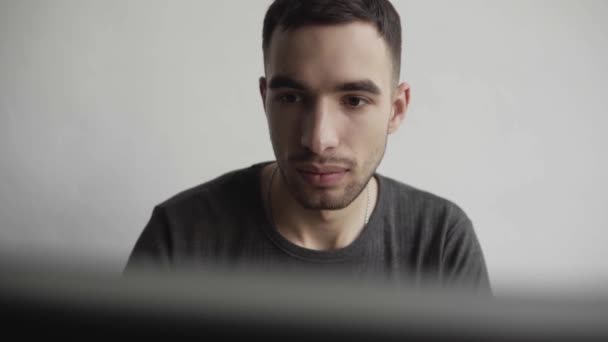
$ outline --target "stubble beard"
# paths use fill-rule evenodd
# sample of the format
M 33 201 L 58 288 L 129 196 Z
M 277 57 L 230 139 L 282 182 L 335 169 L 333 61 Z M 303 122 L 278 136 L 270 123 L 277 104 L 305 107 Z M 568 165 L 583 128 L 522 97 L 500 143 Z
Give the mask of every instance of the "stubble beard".
M 300 179 L 292 179 L 300 176 L 296 174 L 286 174 L 285 170 L 293 171 L 291 168 L 287 169 L 283 161 L 277 159 L 281 178 L 291 196 L 304 208 L 311 210 L 336 210 L 343 209 L 349 206 L 363 191 L 376 171 L 385 153 L 387 140 L 387 136 L 385 136 L 384 143 L 376 148 L 362 165 L 361 169 L 360 176 L 353 180 L 341 189 L 314 189 L 305 183 Z M 349 173 L 355 171 L 350 169 Z

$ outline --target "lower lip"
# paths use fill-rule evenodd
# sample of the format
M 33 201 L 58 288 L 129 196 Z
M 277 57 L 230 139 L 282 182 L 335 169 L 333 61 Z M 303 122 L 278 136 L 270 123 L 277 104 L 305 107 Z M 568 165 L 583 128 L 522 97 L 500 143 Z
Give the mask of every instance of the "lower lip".
M 332 186 L 337 184 L 343 179 L 347 172 L 347 171 L 338 172 L 334 173 L 325 173 L 323 174 L 306 172 L 304 171 L 298 170 L 304 179 L 313 186 L 326 187 Z

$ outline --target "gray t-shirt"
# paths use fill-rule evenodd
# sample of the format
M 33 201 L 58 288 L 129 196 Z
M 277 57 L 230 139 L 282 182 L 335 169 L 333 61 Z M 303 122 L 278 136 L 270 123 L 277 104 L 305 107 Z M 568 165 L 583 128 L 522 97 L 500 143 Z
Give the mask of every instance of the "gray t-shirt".
M 142 268 L 173 270 L 198 264 L 208 264 L 229 266 L 282 267 L 289 269 L 315 270 L 359 276 L 380 276 L 386 279 L 396 279 L 409 285 L 418 286 L 432 282 L 441 286 L 458 286 L 484 293 L 491 293 L 487 271 L 482 251 L 470 220 L 458 206 L 447 200 L 376 173 L 378 184 L 378 200 L 366 226 L 351 244 L 341 249 L 325 251 L 313 250 L 301 247 L 284 238 L 270 222 L 265 212 L 260 185 L 262 167 L 271 162 L 264 162 L 225 174 L 213 180 L 185 191 L 156 206 L 149 221 L 135 245 L 125 271 Z

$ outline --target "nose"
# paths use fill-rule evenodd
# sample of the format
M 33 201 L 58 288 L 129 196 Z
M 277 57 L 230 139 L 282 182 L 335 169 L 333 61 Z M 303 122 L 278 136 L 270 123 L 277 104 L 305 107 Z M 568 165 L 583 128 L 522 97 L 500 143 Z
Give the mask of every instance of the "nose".
M 329 104 L 321 100 L 318 100 L 309 114 L 303 116 L 302 129 L 301 144 L 316 154 L 321 155 L 325 154 L 332 149 L 337 147 L 339 143 L 338 130 L 335 120 L 335 115 L 333 115 Z

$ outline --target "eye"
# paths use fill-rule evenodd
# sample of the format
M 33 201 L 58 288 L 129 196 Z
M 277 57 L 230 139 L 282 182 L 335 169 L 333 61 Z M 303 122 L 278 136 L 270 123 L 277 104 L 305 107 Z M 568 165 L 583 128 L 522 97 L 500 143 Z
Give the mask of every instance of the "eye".
M 353 108 L 357 108 L 361 107 L 365 104 L 366 104 L 370 103 L 366 99 L 358 96 L 347 96 L 344 100 L 345 105 L 346 105 Z
M 285 93 L 287 94 L 283 94 L 278 97 L 278 100 L 283 103 L 294 103 L 301 102 L 302 100 L 302 96 L 298 94 L 292 93 Z

